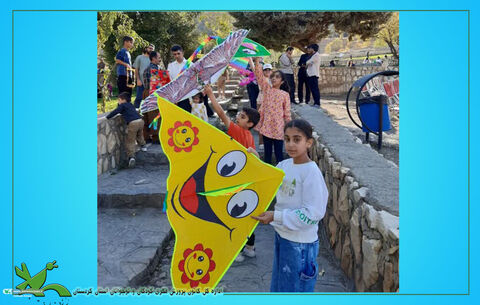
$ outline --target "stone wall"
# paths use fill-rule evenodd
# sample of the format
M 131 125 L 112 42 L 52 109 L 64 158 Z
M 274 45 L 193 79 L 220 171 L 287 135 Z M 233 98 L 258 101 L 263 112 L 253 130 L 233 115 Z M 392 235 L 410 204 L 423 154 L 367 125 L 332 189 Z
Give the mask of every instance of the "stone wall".
M 391 66 L 387 67 L 379 66 L 357 66 L 353 67 L 320 67 L 319 87 L 321 95 L 323 94 L 330 95 L 346 95 L 352 84 L 362 76 L 386 70 L 393 70 L 398 71 L 398 66 Z
M 399 287 L 399 275 L 398 271 L 399 253 L 399 217 L 384 210 L 377 211 L 374 206 L 368 203 L 367 197 L 368 189 L 360 186 L 350 173 L 350 169 L 343 166 L 333 158 L 328 148 L 324 144 L 319 144 L 316 155 L 314 157 L 324 175 L 326 184 L 329 191 L 329 196 L 326 214 L 323 221 L 331 245 L 336 257 L 340 260 L 341 268 L 349 277 L 354 279 L 357 291 L 373 291 L 396 292 Z
M 317 145 L 313 146 L 310 152 L 311 159 L 317 163 L 324 176 L 329 193 L 327 210 L 322 222 L 331 246 L 343 270 L 347 276 L 354 280 L 357 292 L 397 292 L 399 288 L 399 228 L 398 187 L 398 167 L 381 156 L 367 144 L 355 142 L 354 137 L 348 130 L 337 124 L 321 110 L 314 110 L 308 106 L 294 106 L 293 118 L 300 116 L 312 124 L 315 130 L 314 135 Z
M 121 115 L 118 115 L 112 119 L 107 120 L 104 113 L 97 118 L 97 176 L 112 169 L 117 168 L 121 161 L 125 158 L 124 153 L 124 147 L 125 127 L 126 125 Z

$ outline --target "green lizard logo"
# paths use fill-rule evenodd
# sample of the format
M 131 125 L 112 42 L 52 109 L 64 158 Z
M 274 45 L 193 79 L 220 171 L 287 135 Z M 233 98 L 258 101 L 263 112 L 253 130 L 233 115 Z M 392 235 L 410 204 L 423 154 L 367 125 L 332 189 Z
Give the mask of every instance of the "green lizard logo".
M 53 262 L 47 263 L 45 268 L 32 277 L 29 272 L 27 267 L 25 263 L 21 263 L 21 269 L 15 266 L 16 275 L 25 280 L 25 281 L 15 287 L 20 290 L 22 294 L 30 293 L 38 297 L 45 297 L 44 291 L 53 290 L 57 292 L 60 297 L 71 297 L 71 294 L 68 289 L 63 286 L 59 284 L 51 284 L 44 286 L 46 279 L 47 271 L 59 267 L 55 265 L 56 261 L 54 260 Z M 25 288 L 30 287 L 29 290 Z

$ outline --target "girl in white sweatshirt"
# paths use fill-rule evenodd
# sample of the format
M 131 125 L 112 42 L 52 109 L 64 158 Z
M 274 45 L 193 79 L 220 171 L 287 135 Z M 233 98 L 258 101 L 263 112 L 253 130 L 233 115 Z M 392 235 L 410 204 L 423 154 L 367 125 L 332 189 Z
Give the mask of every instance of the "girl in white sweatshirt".
M 284 138 L 286 151 L 291 158 L 281 162 L 276 166 L 285 171 L 285 177 L 276 197 L 275 211 L 267 211 L 257 216 L 251 216 L 265 224 L 271 224 L 275 229 L 275 241 L 274 256 L 271 286 L 271 292 L 313 292 L 318 272 L 318 266 L 316 259 L 318 252 L 318 224 L 325 214 L 328 196 L 328 192 L 321 172 L 316 163 L 309 159 L 307 151 L 313 144 L 312 127 L 306 120 L 293 120 L 286 124 Z

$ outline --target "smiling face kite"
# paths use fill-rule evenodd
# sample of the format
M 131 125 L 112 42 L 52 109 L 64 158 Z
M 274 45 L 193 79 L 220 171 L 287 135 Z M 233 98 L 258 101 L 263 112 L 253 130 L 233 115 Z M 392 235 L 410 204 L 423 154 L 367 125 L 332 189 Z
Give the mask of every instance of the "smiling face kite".
M 283 179 L 283 171 L 264 163 L 250 153 L 240 144 L 224 133 L 164 99 L 159 97 L 158 104 L 162 119 L 160 133 L 162 147 L 169 160 L 170 172 L 167 182 L 167 215 L 176 237 L 171 267 L 171 277 L 174 288 L 187 291 L 193 289 L 213 289 L 218 283 L 244 245 L 258 223 L 249 215 L 258 215 L 267 209 Z

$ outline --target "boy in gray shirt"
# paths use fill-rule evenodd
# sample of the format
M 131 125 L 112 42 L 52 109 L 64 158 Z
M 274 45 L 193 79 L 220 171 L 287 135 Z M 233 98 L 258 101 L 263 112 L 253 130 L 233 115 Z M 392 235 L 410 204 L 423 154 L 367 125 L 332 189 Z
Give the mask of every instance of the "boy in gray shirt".
M 154 50 L 154 46 L 151 44 L 143 49 L 143 54 L 136 57 L 133 66 L 135 69 L 135 74 L 137 82 L 136 97 L 134 103 L 135 108 L 139 108 L 141 102 L 144 89 L 144 83 L 143 74 L 145 70 L 150 64 L 149 54 Z

